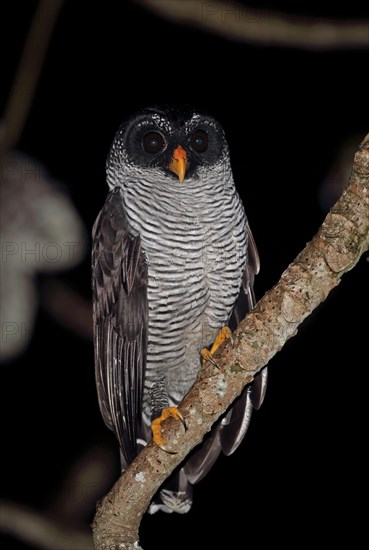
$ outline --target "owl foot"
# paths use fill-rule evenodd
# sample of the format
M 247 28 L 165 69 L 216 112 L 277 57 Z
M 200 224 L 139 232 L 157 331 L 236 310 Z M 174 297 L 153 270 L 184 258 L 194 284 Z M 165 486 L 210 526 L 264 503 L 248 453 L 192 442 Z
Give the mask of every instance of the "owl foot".
M 153 437 L 153 442 L 163 450 L 171 454 L 176 454 L 175 452 L 169 451 L 164 448 L 167 442 L 165 438 L 161 435 L 161 425 L 167 418 L 171 417 L 182 422 L 185 430 L 188 430 L 183 417 L 179 410 L 175 407 L 167 407 L 162 410 L 161 416 L 153 420 L 151 426 Z
M 213 356 L 219 347 L 229 338 L 233 344 L 232 331 L 227 326 L 223 326 L 220 330 L 216 337 L 214 342 L 210 350 L 204 348 L 199 352 L 202 358 L 203 366 L 209 360 L 214 366 L 218 368 L 216 363 L 213 358 Z

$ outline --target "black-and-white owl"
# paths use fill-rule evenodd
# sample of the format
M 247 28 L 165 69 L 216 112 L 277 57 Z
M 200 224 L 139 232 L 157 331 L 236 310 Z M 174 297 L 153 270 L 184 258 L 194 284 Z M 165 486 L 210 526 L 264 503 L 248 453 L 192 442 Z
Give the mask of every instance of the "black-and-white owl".
M 107 181 L 110 191 L 93 228 L 93 259 L 92 263 L 96 378 L 100 408 L 105 422 L 118 438 L 123 468 L 134 459 L 141 447 L 151 439 L 151 423 L 168 407 L 176 407 L 192 385 L 202 364 L 200 351 L 212 345 L 219 330 L 228 324 L 232 330 L 254 304 L 253 283 L 259 268 L 258 255 L 241 200 L 235 188 L 224 130 L 211 116 L 188 109 L 147 108 L 132 117 L 120 127 L 113 141 L 107 161 Z M 187 512 L 192 504 L 192 486 L 206 475 L 221 451 L 228 455 L 238 447 L 246 432 L 252 409 L 260 407 L 265 394 L 267 374 L 265 370 L 260 373 L 182 466 L 160 490 L 150 507 L 150 511 Z

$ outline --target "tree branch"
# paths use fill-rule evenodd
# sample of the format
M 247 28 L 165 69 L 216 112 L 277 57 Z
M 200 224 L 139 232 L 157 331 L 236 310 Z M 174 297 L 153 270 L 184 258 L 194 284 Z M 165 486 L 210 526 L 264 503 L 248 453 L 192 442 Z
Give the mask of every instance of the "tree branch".
M 63 550 L 67 549 L 80 550 L 93 550 L 93 544 L 91 533 L 86 530 L 73 528 L 60 522 L 53 518 L 39 512 L 32 510 L 25 506 L 7 501 L 0 501 L 1 521 L 1 532 L 10 535 L 31 545 L 35 548 L 50 550 Z
M 316 50 L 329 50 L 349 48 L 369 48 L 369 20 L 362 20 L 342 21 L 312 17 L 282 14 L 261 9 L 257 9 L 234 2 L 229 2 L 217 0 L 206 1 L 192 0 L 134 0 L 139 4 L 151 10 L 165 18 L 180 24 L 192 25 L 227 38 L 248 43 L 270 46 L 280 46 Z
M 234 348 L 229 344 L 223 345 L 215 357 L 218 369 L 208 363 L 199 373 L 197 380 L 179 407 L 188 428 L 185 434 L 181 423 L 169 420 L 164 423 L 164 435 L 169 442 L 168 447 L 177 454 L 168 454 L 151 442 L 130 465 L 105 498 L 99 503 L 93 526 L 95 548 L 99 550 L 138 549 L 138 532 L 141 519 L 154 494 L 174 469 L 203 438 L 220 415 L 224 413 L 243 389 L 296 332 L 299 325 L 328 295 L 331 290 L 339 284 L 342 275 L 354 267 L 363 253 L 369 248 L 369 133 L 356 154 L 349 186 L 327 216 L 317 234 L 282 275 L 277 285 L 264 295 L 252 312 L 242 321 L 234 334 Z
M 0 128 L 0 155 L 4 154 L 15 147 L 22 133 L 33 99 L 54 26 L 64 0 L 40 0 L 30 27 L 21 58 L 1 123 Z

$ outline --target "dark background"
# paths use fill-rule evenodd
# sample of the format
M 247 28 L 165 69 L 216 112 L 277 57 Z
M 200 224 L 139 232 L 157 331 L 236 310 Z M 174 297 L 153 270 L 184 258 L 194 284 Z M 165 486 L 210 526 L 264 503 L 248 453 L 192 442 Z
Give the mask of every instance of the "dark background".
M 18 148 L 43 162 L 54 178 L 63 181 L 89 232 L 107 193 L 104 174 L 105 160 L 114 132 L 125 117 L 146 104 L 186 102 L 206 108 L 222 122 L 228 138 L 236 184 L 244 202 L 261 258 L 261 272 L 255 285 L 258 298 L 268 290 L 318 228 L 325 217 L 317 196 L 342 144 L 353 137 L 358 143 L 369 130 L 367 73 L 368 51 L 312 52 L 286 48 L 255 46 L 233 42 L 204 32 L 171 24 L 128 2 L 79 3 L 66 1 L 56 24 L 32 109 Z M 352 548 L 359 547 L 354 541 L 364 535 L 358 502 L 364 478 L 363 442 L 367 439 L 365 374 L 368 364 L 368 263 L 364 257 L 301 328 L 297 336 L 271 361 L 269 386 L 263 407 L 254 415 L 247 437 L 233 457 L 221 457 L 207 478 L 195 487 L 193 510 L 184 516 L 158 514 L 144 519 L 141 534 L 144 549 L 207 548 L 263 545 L 266 537 L 275 545 L 298 547 L 325 540 L 329 546 L 346 539 Z M 2 496 L 49 513 L 70 467 L 89 447 L 98 446 L 118 453 L 117 443 L 101 421 L 95 393 L 92 344 L 59 324 L 41 306 L 32 343 L 24 355 L 2 367 L 3 434 L 2 439 Z M 1 105 L 6 101 L 36 2 L 11 2 L 2 4 L 2 46 Z M 342 18 L 362 16 L 359 1 L 345 7 L 321 8 L 319 2 L 269 2 L 263 6 L 288 12 Z M 77 268 L 59 277 L 88 301 L 90 297 L 89 257 Z M 31 548 L 6 536 L 4 548 Z M 110 479 L 118 475 L 117 459 Z M 39 285 L 48 277 L 40 276 Z

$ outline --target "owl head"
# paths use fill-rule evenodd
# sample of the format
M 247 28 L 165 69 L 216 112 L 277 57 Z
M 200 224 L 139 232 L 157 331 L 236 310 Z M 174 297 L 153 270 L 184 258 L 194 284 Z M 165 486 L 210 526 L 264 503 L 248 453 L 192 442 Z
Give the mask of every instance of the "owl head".
M 110 190 L 117 185 L 123 186 L 135 180 L 144 181 L 155 181 L 165 185 L 175 186 L 182 186 L 189 182 L 202 181 L 213 173 L 217 173 L 229 165 L 228 148 L 223 129 L 219 123 L 211 116 L 191 109 L 179 109 L 167 107 L 144 108 L 121 125 L 114 138 L 107 160 L 107 179 Z

